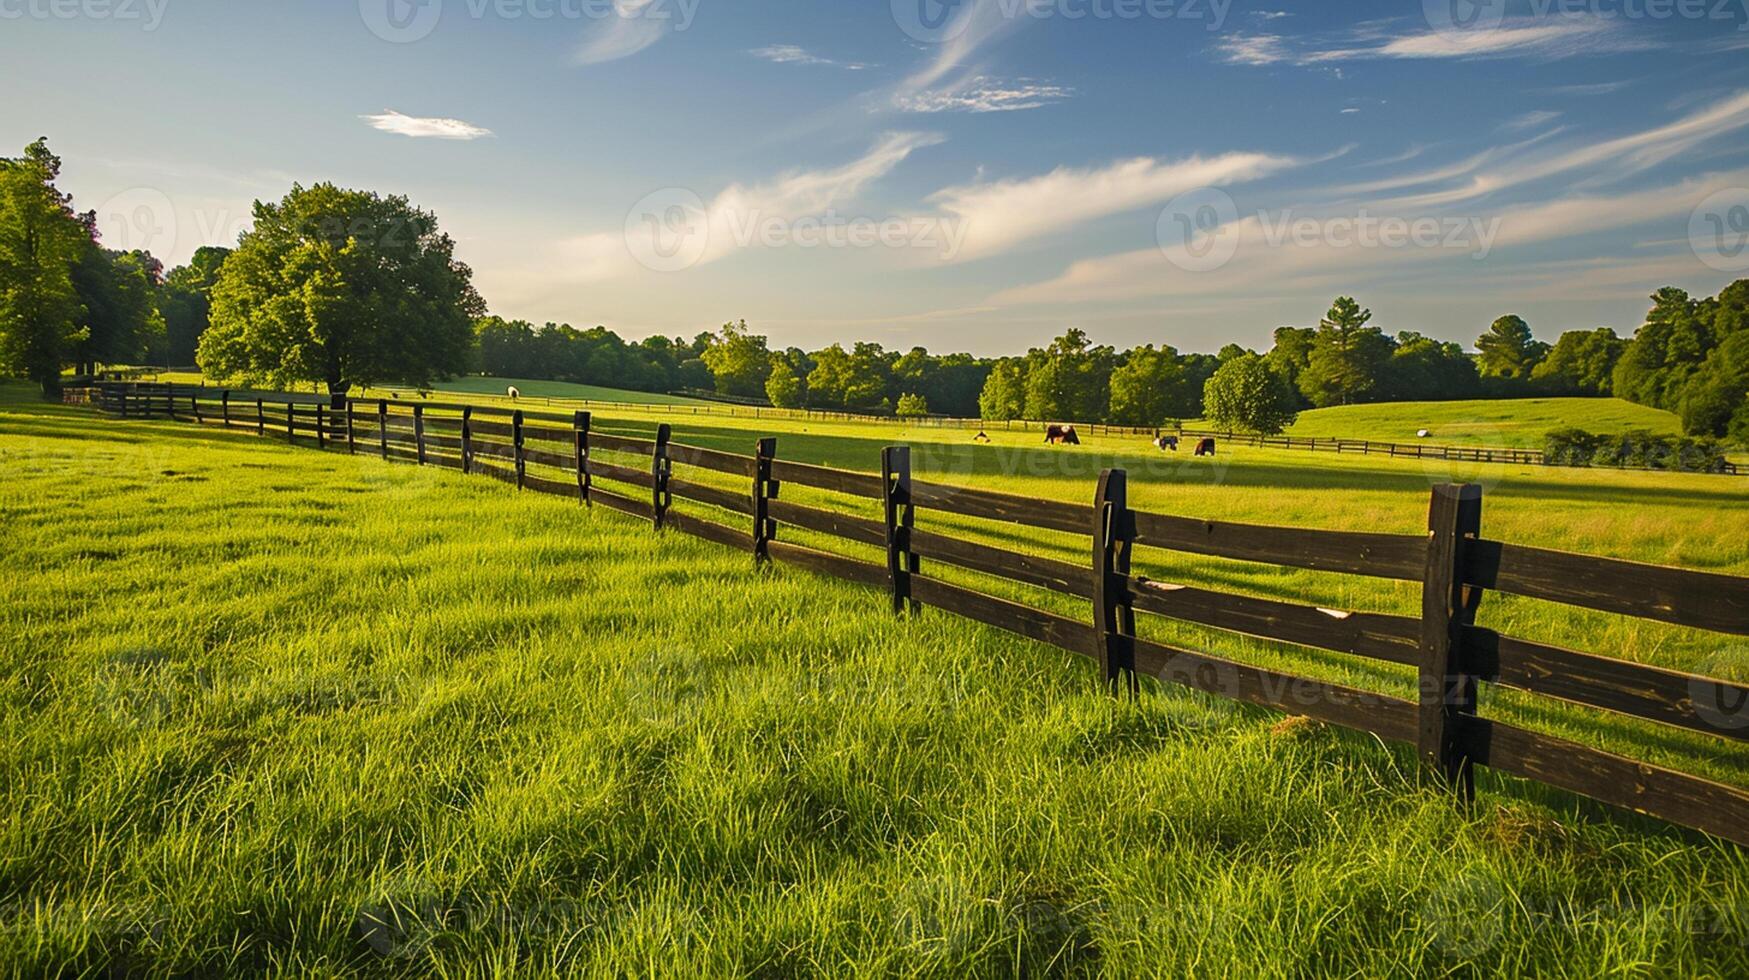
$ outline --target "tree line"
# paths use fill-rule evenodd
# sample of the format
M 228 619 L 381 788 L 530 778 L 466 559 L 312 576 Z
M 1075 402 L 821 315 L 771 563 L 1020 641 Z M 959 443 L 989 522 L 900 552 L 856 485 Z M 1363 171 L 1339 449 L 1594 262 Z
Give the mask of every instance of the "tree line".
M 1678 413 L 1688 434 L 1749 441 L 1749 279 L 1702 300 L 1672 287 L 1657 291 L 1644 325 L 1628 340 L 1607 327 L 1564 333 L 1551 344 L 1538 339 L 1521 316 L 1502 316 L 1477 339 L 1474 351 L 1407 330 L 1388 335 L 1354 297 L 1338 297 L 1315 327 L 1279 327 L 1265 352 L 1230 344 L 1214 354 L 1179 351 L 1162 343 L 1117 350 L 1074 328 L 1024 355 L 996 358 L 890 350 L 871 342 L 776 350 L 742 320 L 685 338 L 656 336 L 630 343 L 609 330 L 492 317 L 435 216 L 400 197 L 334 187 L 295 185 L 279 203 L 255 202 L 252 225 L 232 249 L 207 247 L 169 273 L 147 252 L 103 248 L 93 212 L 80 212 L 56 186 L 61 163 L 39 139 L 16 158 L 0 158 L 0 373 L 31 378 L 51 393 L 68 367 L 89 374 L 100 365 L 195 363 L 214 380 L 285 387 L 316 382 L 338 398 L 356 386 L 391 383 L 422 387 L 465 372 L 656 391 L 696 390 L 783 406 L 916 415 L 1096 422 L 1149 427 L 1205 418 L 1223 426 L 1277 432 L 1307 408 L 1375 402 L 1563 395 L 1616 396 Z

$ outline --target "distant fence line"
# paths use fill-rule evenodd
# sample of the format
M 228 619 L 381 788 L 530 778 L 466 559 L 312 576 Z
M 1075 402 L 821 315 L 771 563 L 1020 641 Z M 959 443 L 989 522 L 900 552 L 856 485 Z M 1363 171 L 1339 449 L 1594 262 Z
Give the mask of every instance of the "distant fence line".
M 1402 443 L 1329 437 L 1300 437 L 1213 430 L 1180 429 L 1174 430 L 1181 439 L 1216 438 L 1254 447 L 1370 455 L 1384 455 L 1392 458 L 1427 459 L 1515 465 L 1556 466 L 1569 467 L 1566 463 L 1550 462 L 1544 450 Z M 1598 468 L 1632 469 L 1662 472 L 1713 473 L 1724 475 L 1741 475 L 1742 467 L 1724 460 L 1718 470 L 1658 468 L 1635 464 L 1619 463 Z
M 1405 743 L 1464 800 L 1472 795 L 1475 768 L 1483 765 L 1749 846 L 1749 791 L 1479 716 L 1478 684 L 1484 682 L 1737 743 L 1749 740 L 1749 686 L 1517 638 L 1475 625 L 1477 608 L 1490 591 L 1737 636 L 1749 636 L 1749 578 L 1561 552 L 1482 538 L 1482 490 L 1474 485 L 1434 487 L 1426 536 L 1276 527 L 1153 514 L 1129 508 L 1124 470 L 1103 472 L 1088 505 L 1020 497 L 913 479 L 908 446 L 882 450 L 880 475 L 779 460 L 776 438 L 759 439 L 752 456 L 676 444 L 666 423 L 648 440 L 595 432 L 589 411 L 561 414 L 478 406 L 350 400 L 342 407 L 257 396 L 237 400 L 224 390 L 99 386 L 89 400 L 104 411 L 132 418 L 166 418 L 237 428 L 339 451 L 487 475 L 515 487 L 616 510 L 670 529 L 884 591 L 895 613 L 933 607 L 1088 657 L 1112 692 L 1135 692 L 1138 674 Z M 1130 572 L 1136 547 L 1421 584 L 1420 616 L 1343 611 L 1149 580 Z M 1137 637 L 1136 612 L 1241 635 L 1414 667 L 1420 692 L 1414 701 L 1274 671 Z M 1025 554 L 916 527 L 919 510 L 1088 537 L 1086 564 Z M 1091 602 L 1090 622 L 994 596 L 927 574 L 928 561 Z M 884 565 L 781 541 L 784 526 L 884 550 Z M 808 487 L 854 500 L 842 509 L 783 500 L 784 484 Z M 676 499 L 738 515 L 740 528 L 675 508 Z M 739 491 L 693 480 L 692 469 L 746 481 Z M 597 452 L 644 458 L 636 467 L 605 461 Z

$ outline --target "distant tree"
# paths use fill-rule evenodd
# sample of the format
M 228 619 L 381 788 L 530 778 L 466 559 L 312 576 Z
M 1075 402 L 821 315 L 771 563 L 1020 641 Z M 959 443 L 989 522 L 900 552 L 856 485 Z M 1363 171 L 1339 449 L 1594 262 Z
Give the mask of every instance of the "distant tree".
M 814 368 L 807 376 L 806 382 L 813 404 L 821 406 L 846 407 L 846 394 L 852 384 L 853 366 L 849 353 L 839 344 L 834 344 L 813 354 Z
M 484 304 L 471 284 L 471 269 L 454 259 L 454 241 L 439 229 L 435 215 L 412 206 L 407 198 L 343 189 L 326 183 L 307 188 L 298 185 L 278 204 L 255 202 L 253 228 L 241 236 L 237 249 L 222 265 L 212 296 L 211 324 L 199 342 L 197 361 L 210 376 L 288 387 L 298 382 L 319 382 L 338 400 L 354 387 L 389 381 L 422 387 L 441 377 L 462 372 L 468 366 L 475 318 L 484 314 Z
M 92 374 L 97 364 L 138 363 L 150 347 L 161 351 L 165 325 L 158 306 L 163 266 L 148 253 L 106 250 L 90 238 L 73 270 L 73 283 L 84 310 L 82 339 L 75 345 L 74 358 L 82 373 Z
M 55 187 L 62 164 L 41 138 L 28 146 L 20 158 L 0 158 L 0 372 L 29 378 L 39 384 L 46 396 L 58 390 L 61 367 L 85 333 L 78 322 L 83 312 L 72 278 L 73 267 L 90 241 L 89 220 L 74 215 L 69 198 Z
M 1479 391 L 1479 379 L 1474 360 L 1457 343 L 1437 341 L 1410 330 L 1398 334 L 1394 349 L 1383 371 L 1376 393 L 1385 400 L 1402 401 L 1455 400 L 1476 397 Z
M 898 401 L 896 411 L 897 416 L 903 418 L 921 418 L 930 415 L 927 399 L 920 395 L 912 393 L 901 395 Z
M 802 382 L 788 361 L 774 357 L 765 387 L 766 396 L 772 405 L 783 408 L 800 408 L 804 403 Z
M 980 419 L 990 421 L 1006 421 L 1023 418 L 1025 408 L 1025 374 L 1022 361 L 1010 358 L 1000 360 L 991 368 L 979 398 Z
M 1315 328 L 1301 328 L 1285 326 L 1277 329 L 1273 334 L 1274 345 L 1265 357 L 1274 371 L 1298 391 L 1300 375 L 1308 367 L 1317 332 Z
M 1150 344 L 1131 350 L 1122 364 L 1113 370 L 1110 381 L 1110 421 L 1120 425 L 1143 426 L 1160 426 L 1168 420 L 1194 417 L 1201 413 L 1197 406 L 1201 399 L 1188 390 L 1186 370 L 1176 351 L 1169 346 L 1157 349 Z
M 152 358 L 171 367 L 195 364 L 199 340 L 210 323 L 211 295 L 224 261 L 230 254 L 231 249 L 213 246 L 198 248 L 187 265 L 169 271 L 159 295 L 159 305 L 165 328 L 161 355 Z
M 1279 433 L 1297 417 L 1297 406 L 1293 391 L 1260 354 L 1248 353 L 1229 360 L 1208 381 L 1204 396 L 1205 410 L 1209 420 L 1220 426 L 1269 434 Z
M 1029 351 L 1025 376 L 1025 417 L 1039 420 L 1098 421 L 1106 417 L 1110 396 L 1110 377 L 1116 356 L 1110 347 L 1094 347 L 1084 331 L 1072 327 L 1046 348 Z
M 743 321 L 725 323 L 703 354 L 702 359 L 712 374 L 718 394 L 756 398 L 764 395 L 764 387 L 770 371 L 770 354 L 766 336 L 752 334 Z
M 1627 344 L 1611 328 L 1602 327 L 1589 331 L 1570 331 L 1562 334 L 1546 356 L 1531 372 L 1540 389 L 1558 394 L 1605 395 L 1611 394 L 1613 372 Z
M 1314 406 L 1346 405 L 1367 401 L 1378 385 L 1382 371 L 1392 351 L 1391 341 L 1377 328 L 1368 326 L 1372 314 L 1350 297 L 1338 297 L 1318 328 L 1307 365 L 1299 378 L 1300 389 Z
M 864 408 L 887 407 L 891 405 L 892 365 L 897 358 L 877 343 L 857 342 L 850 353 L 847 378 L 843 393 L 844 403 L 848 408 Z
M 1549 353 L 1548 345 L 1534 339 L 1530 328 L 1522 318 L 1515 315 L 1508 315 L 1495 320 L 1488 333 L 1481 336 L 1477 342 L 1479 371 L 1483 377 L 1519 380 L 1530 378 L 1535 366 Z

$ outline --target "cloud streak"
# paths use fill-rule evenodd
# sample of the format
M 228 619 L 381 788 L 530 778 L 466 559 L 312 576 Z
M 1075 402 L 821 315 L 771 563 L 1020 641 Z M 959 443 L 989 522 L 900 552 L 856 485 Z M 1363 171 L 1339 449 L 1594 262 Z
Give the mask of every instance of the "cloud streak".
M 360 116 L 377 130 L 413 138 L 428 138 L 463 141 L 474 140 L 494 135 L 490 130 L 454 118 L 422 117 L 409 116 L 394 110 L 387 110 L 382 114 Z

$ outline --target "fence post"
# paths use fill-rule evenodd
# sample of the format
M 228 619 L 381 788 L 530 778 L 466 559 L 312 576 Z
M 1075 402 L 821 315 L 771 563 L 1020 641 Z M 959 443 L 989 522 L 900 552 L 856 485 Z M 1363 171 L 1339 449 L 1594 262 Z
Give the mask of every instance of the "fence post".
M 388 432 L 387 428 L 388 410 L 387 401 L 379 399 L 377 406 L 379 437 L 379 447 L 381 459 L 388 460 Z
M 519 409 L 514 411 L 512 419 L 513 435 L 513 448 L 515 459 L 516 485 L 519 491 L 525 488 L 526 471 L 524 426 L 525 420 L 523 411 Z
M 882 457 L 887 564 L 893 611 L 896 616 L 909 610 L 914 616 L 921 607 L 912 597 L 911 577 L 920 570 L 920 559 L 911 551 L 912 531 L 915 520 L 915 507 L 912 500 L 912 488 L 910 446 L 892 446 L 883 448 Z
M 757 565 L 769 562 L 769 542 L 776 537 L 776 523 L 769 518 L 769 501 L 778 497 L 781 487 L 772 477 L 772 464 L 777 448 L 777 438 L 759 439 L 756 445 L 756 470 L 753 483 L 753 551 Z
M 416 456 L 418 465 L 426 465 L 426 452 L 423 405 L 414 405 L 414 424 L 416 448 Z
M 653 451 L 652 466 L 653 484 L 652 488 L 653 520 L 654 527 L 659 530 L 664 526 L 665 516 L 672 499 L 668 489 L 672 465 L 669 453 L 669 445 L 672 433 L 670 424 L 662 423 L 658 428 Z
M 590 459 L 589 438 L 592 416 L 589 411 L 576 411 L 574 415 L 574 456 L 578 479 L 580 502 L 586 506 L 592 506 L 590 495 L 592 480 L 588 467 Z
M 462 417 L 460 427 L 460 445 L 461 469 L 464 474 L 470 474 L 472 470 L 473 453 L 472 444 L 472 407 L 464 406 L 462 410 Z
M 1123 470 L 1112 469 L 1103 471 L 1098 483 L 1094 505 L 1093 551 L 1094 585 L 1094 621 L 1104 682 L 1109 692 L 1115 694 L 1123 690 L 1135 695 L 1139 688 L 1134 665 L 1135 618 L 1129 595 L 1131 544 L 1135 536 L 1133 512 L 1127 507 L 1127 473 Z
M 221 414 L 224 425 L 228 428 L 230 420 L 229 409 L 229 389 L 220 392 L 221 408 Z
M 323 403 L 317 403 L 315 414 L 318 449 L 326 449 L 326 421 Z
M 191 408 L 194 420 L 197 424 L 202 422 L 199 403 L 197 395 L 191 393 Z
M 349 455 L 356 454 L 355 415 L 354 417 L 355 401 L 348 399 L 344 406 L 346 421 L 347 451 Z
M 259 397 L 255 399 L 255 404 L 257 411 L 257 435 L 261 437 L 265 437 L 265 419 L 264 400 Z
M 166 410 L 168 418 L 172 421 L 178 421 L 174 401 L 174 390 L 173 386 L 165 386 L 165 392 Z
M 294 443 L 295 427 L 294 403 L 290 399 L 289 395 L 286 404 L 286 426 L 287 430 L 288 444 Z
M 1420 659 L 1418 748 L 1425 764 L 1465 800 L 1474 797 L 1473 772 L 1462 738 L 1465 718 L 1476 715 L 1477 678 L 1462 673 L 1461 629 L 1474 621 L 1482 590 L 1464 587 L 1462 573 L 1466 541 L 1480 534 L 1482 495 L 1481 486 L 1446 484 L 1433 487 L 1429 521 L 1430 536 L 1424 586 Z

